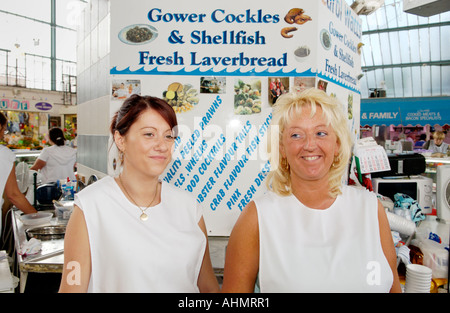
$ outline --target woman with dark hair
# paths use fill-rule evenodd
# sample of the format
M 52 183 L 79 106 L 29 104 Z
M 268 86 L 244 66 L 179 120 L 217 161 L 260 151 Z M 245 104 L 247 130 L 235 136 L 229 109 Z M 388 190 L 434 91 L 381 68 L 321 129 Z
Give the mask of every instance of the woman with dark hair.
M 3 193 L 5 193 L 6 197 L 20 210 L 25 213 L 37 213 L 36 209 L 34 208 L 20 191 L 17 182 L 15 172 L 15 167 L 14 163 L 15 157 L 14 153 L 5 146 L 0 145 L 0 208 L 2 207 L 3 201 Z M 7 120 L 3 113 L 0 112 L 0 140 L 3 139 L 5 133 L 7 128 Z M 0 219 L 0 237 L 1 235 L 2 224 L 2 219 Z
M 64 133 L 61 129 L 54 127 L 49 132 L 49 139 L 51 146 L 43 149 L 33 165 L 30 169 L 36 171 L 40 170 L 43 178 L 43 183 L 55 182 L 61 179 L 66 179 L 75 180 L 74 167 L 76 160 L 76 149 L 66 146 L 65 145 Z
M 112 118 L 110 129 L 114 142 L 118 149 L 122 168 L 121 173 L 116 177 L 107 176 L 76 194 L 74 210 L 68 224 L 65 239 L 64 258 L 65 264 L 60 288 L 60 292 L 218 292 L 219 287 L 212 268 L 209 254 L 206 229 L 200 206 L 192 195 L 160 180 L 159 177 L 171 161 L 176 135 L 177 119 L 172 107 L 164 101 L 154 97 L 133 95 L 126 99 L 120 109 Z M 74 277 L 73 266 L 78 269 Z

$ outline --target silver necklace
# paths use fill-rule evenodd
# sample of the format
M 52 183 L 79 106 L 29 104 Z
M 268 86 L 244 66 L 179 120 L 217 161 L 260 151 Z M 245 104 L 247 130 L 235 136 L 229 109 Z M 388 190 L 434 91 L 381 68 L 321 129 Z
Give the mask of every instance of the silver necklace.
M 121 175 L 119 175 L 119 180 L 124 190 L 127 195 L 140 210 L 141 210 L 142 214 L 141 213 L 140 218 L 142 221 L 146 221 L 148 219 L 148 215 L 145 212 L 151 205 L 155 199 L 156 197 L 158 186 L 158 184 L 156 187 L 154 196 L 152 200 L 149 204 L 145 209 L 142 209 L 130 195 L 124 185 L 121 179 Z

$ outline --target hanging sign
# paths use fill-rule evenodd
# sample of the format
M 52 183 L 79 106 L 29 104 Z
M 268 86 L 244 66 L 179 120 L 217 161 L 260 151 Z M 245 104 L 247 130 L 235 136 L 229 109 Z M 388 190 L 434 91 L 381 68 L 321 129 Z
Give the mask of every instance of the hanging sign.
M 124 99 L 133 93 L 156 96 L 165 99 L 174 109 L 178 118 L 180 139 L 176 141 L 173 159 L 161 179 L 191 193 L 203 207 L 209 235 L 228 236 L 236 219 L 247 204 L 266 191 L 265 178 L 271 167 L 266 153 L 273 106 L 279 96 L 288 91 L 299 91 L 312 87 L 319 88 L 339 99 L 348 115 L 348 124 L 354 134 L 359 133 L 359 89 L 357 77 L 361 69 L 357 47 L 361 37 L 361 20 L 343 0 L 325 1 L 288 0 L 278 3 L 252 0 L 246 1 L 178 1 L 174 2 L 158 0 L 150 1 L 129 0 L 125 1 L 111 1 L 111 34 L 110 73 L 112 77 L 111 101 L 119 107 Z
M 419 125 L 423 126 L 428 124 L 431 125 L 443 125 L 450 124 L 450 113 L 449 109 L 450 101 L 450 97 L 424 97 L 422 98 L 413 98 L 391 99 L 386 98 L 374 99 L 366 99 L 361 104 L 361 126 L 367 125 L 369 126 L 376 125 Z
M 35 108 L 39 110 L 46 111 L 51 110 L 53 106 L 49 103 L 45 102 L 39 102 L 35 104 Z

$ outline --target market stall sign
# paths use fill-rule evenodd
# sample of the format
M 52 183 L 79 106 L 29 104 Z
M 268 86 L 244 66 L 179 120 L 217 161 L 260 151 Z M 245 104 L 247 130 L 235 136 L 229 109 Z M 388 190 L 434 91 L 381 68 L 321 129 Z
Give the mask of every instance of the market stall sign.
M 0 100 L 0 109 L 2 109 L 9 110 L 7 109 L 16 110 L 28 110 L 29 106 L 29 101 L 27 100 L 25 100 L 11 99 L 4 98 Z
M 450 97 L 427 97 L 423 98 L 414 98 L 392 99 L 387 98 L 379 99 L 366 99 L 361 102 L 361 119 L 360 126 L 366 125 L 370 126 L 375 125 L 428 125 L 441 125 L 450 124 L 450 111 L 448 110 L 450 103 Z
M 234 223 L 246 205 L 265 191 L 265 178 L 271 167 L 266 153 L 273 105 L 282 93 L 316 87 L 337 98 L 348 115 L 348 126 L 355 138 L 359 132 L 359 110 L 360 92 L 357 78 L 361 71 L 361 57 L 358 50 L 362 31 L 362 21 L 343 0 L 323 1 L 289 0 L 278 3 L 254 0 L 208 1 L 199 0 L 171 2 L 166 0 L 143 1 L 139 0 L 111 1 L 110 55 L 111 93 L 112 107 L 120 107 L 124 99 L 134 94 L 160 96 L 177 112 L 179 136 L 174 145 L 173 160 L 161 177 L 164 181 L 192 194 L 203 209 L 208 235 L 229 236 Z
M 35 104 L 35 107 L 39 110 L 47 111 L 52 109 L 52 105 L 50 103 L 44 102 L 39 102 Z
M 319 4 L 311 1 L 287 1 L 281 6 L 268 3 L 263 5 L 258 1 L 247 1 L 243 3 L 222 3 L 218 8 L 214 2 L 202 3 L 201 8 L 193 9 L 193 2 L 180 2 L 175 7 L 166 1 L 154 1 L 150 4 L 135 0 L 115 4 L 111 9 L 114 20 L 111 26 L 111 62 L 110 75 L 179 75 L 226 76 L 279 76 L 289 77 L 301 75 L 317 75 L 358 92 L 359 88 L 357 77 L 360 72 L 358 47 L 362 34 L 362 23 L 353 10 L 342 1 L 330 1 Z M 124 16 L 123 12 L 131 10 L 137 13 Z

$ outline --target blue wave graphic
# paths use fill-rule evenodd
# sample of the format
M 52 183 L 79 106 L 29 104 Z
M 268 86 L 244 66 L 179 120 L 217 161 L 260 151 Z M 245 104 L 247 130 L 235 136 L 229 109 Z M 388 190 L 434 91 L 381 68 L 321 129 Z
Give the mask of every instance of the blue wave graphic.
M 142 67 L 136 70 L 132 71 L 129 67 L 122 70 L 118 70 L 116 66 L 110 69 L 110 75 L 181 75 L 204 76 L 262 76 L 266 77 L 275 76 L 281 77 L 302 76 L 316 76 L 316 73 L 314 73 L 309 69 L 303 72 L 299 72 L 295 69 L 289 72 L 283 72 L 283 69 L 273 72 L 271 72 L 267 69 L 263 71 L 257 71 L 253 69 L 246 71 L 241 70 L 240 68 L 233 71 L 229 71 L 225 69 L 219 71 L 212 68 L 205 70 L 201 70 L 198 68 L 192 71 L 188 71 L 184 68 L 178 71 L 160 71 L 157 67 L 150 70 L 146 70 Z
M 322 73 L 318 73 L 317 76 L 317 77 L 325 80 L 330 81 L 337 85 L 350 90 L 358 94 L 360 94 L 360 90 L 359 90 L 349 83 L 344 83 L 336 79 L 332 76 L 326 75 Z

